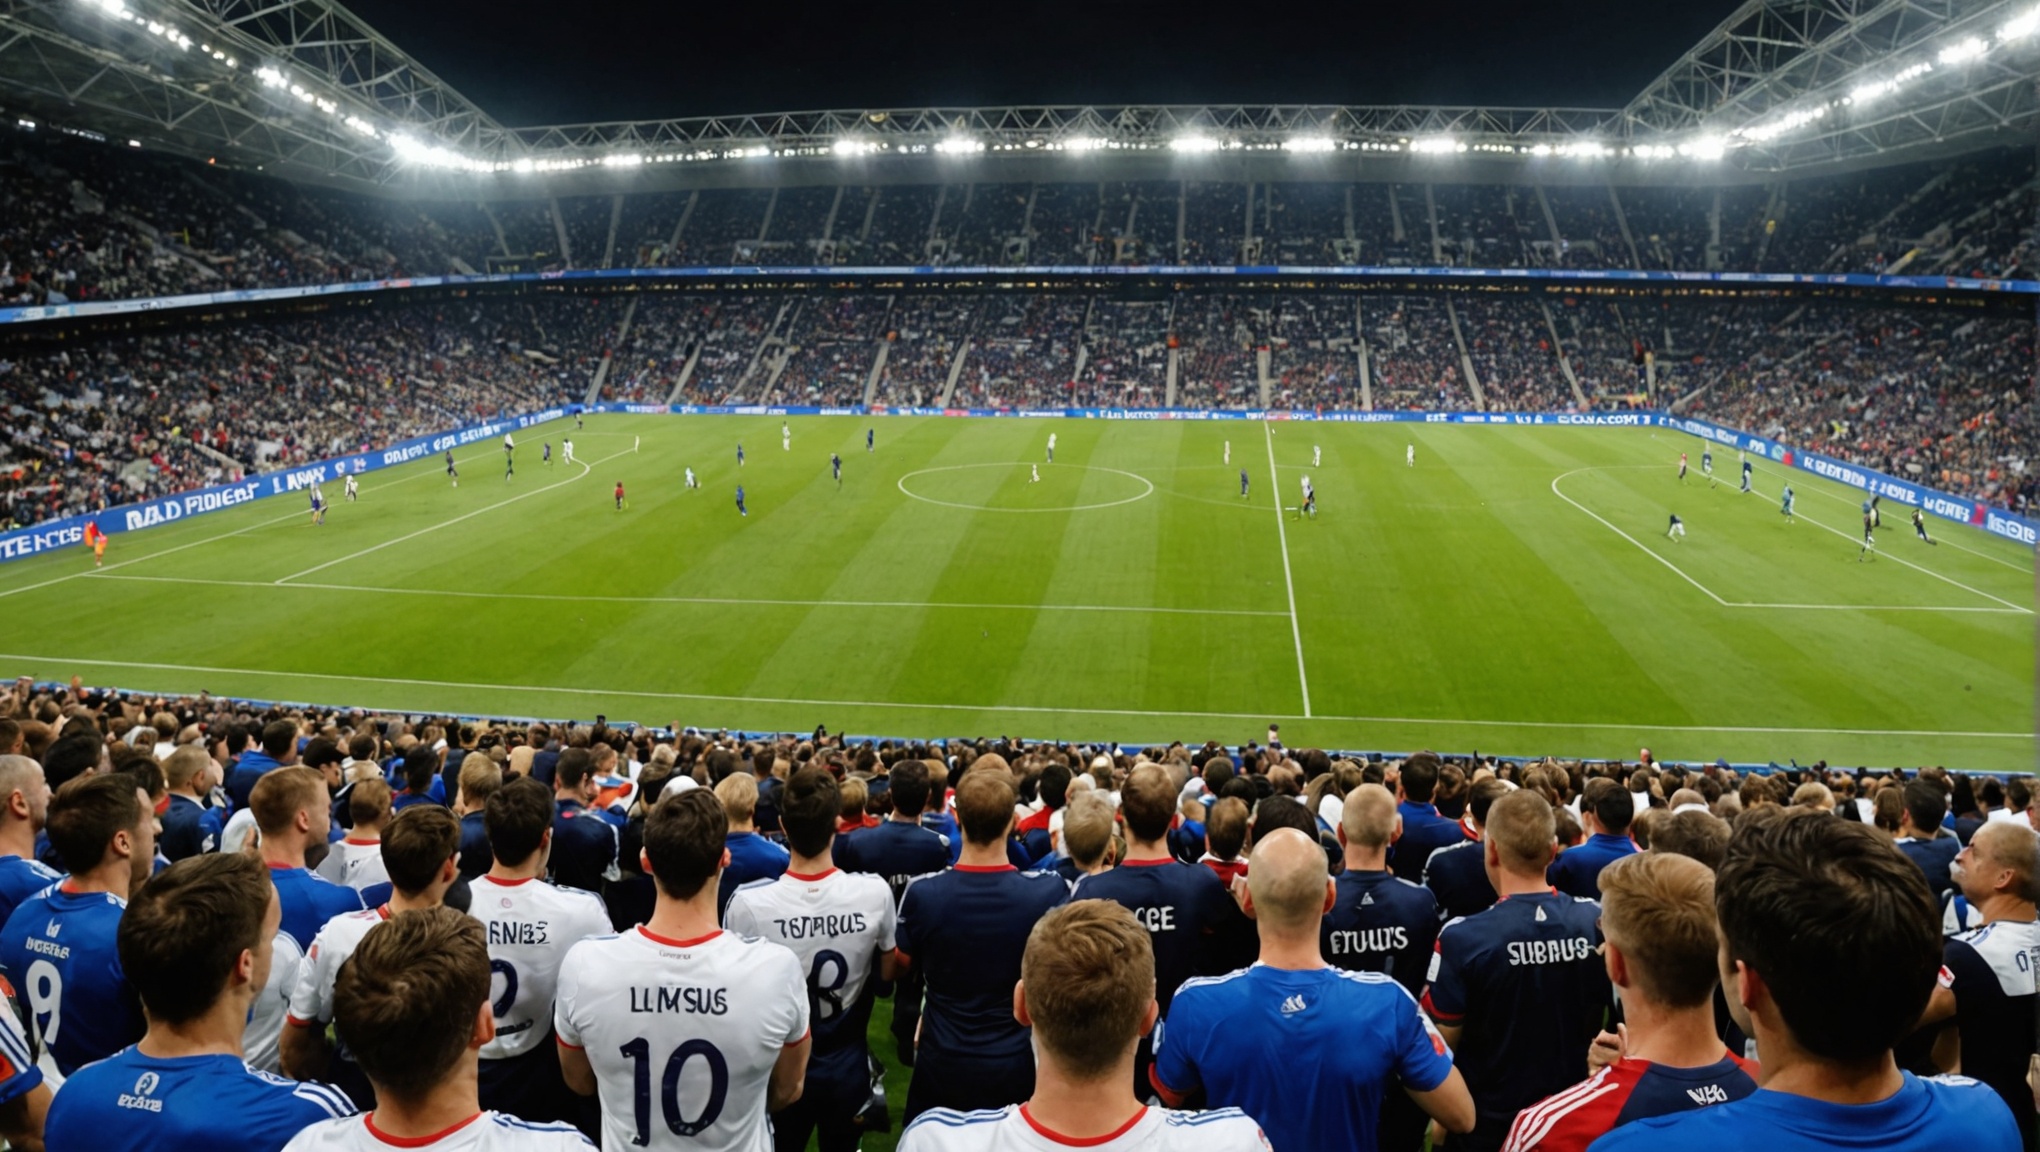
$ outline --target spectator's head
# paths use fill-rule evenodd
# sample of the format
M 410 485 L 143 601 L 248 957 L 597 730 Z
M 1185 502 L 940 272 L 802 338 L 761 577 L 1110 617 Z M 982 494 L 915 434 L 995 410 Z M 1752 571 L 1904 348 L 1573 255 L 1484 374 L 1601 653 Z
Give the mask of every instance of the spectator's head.
M 225 1000 L 224 1018 L 241 1024 L 267 981 L 281 912 L 277 891 L 261 861 L 242 853 L 210 853 L 179 861 L 144 882 L 129 900 L 117 932 L 117 948 L 123 969 L 139 995 L 151 1025 L 184 1025 L 206 1016 Z
M 1708 1009 L 1718 976 L 1713 873 L 1705 865 L 1684 856 L 1650 852 L 1622 857 L 1603 869 L 1599 877 L 1602 899 L 1601 925 L 1607 942 L 1605 959 L 1610 978 L 1626 997 L 1639 996 L 1668 1009 Z
M 1697 861 L 1711 870 L 1719 869 L 1731 832 L 1730 824 L 1703 809 L 1692 809 L 1664 817 L 1653 822 L 1650 845 L 1652 853 L 1684 856 Z
M 1081 1084 L 1102 1083 L 1129 1078 L 1138 1039 L 1152 1031 L 1157 1019 L 1153 948 L 1147 932 L 1124 906 L 1108 900 L 1086 899 L 1063 905 L 1039 919 L 1030 932 L 1023 957 L 1021 979 L 1014 989 L 1014 1015 L 1022 1025 L 1031 1027 L 1041 1059 L 1069 1081 Z
M 1581 800 L 1581 812 L 1592 817 L 1597 833 L 1615 836 L 1624 835 L 1635 817 L 1635 802 L 1626 788 L 1620 781 L 1600 776 L 1587 782 Z
M 1792 807 L 1828 813 L 1834 812 L 1836 807 L 1836 799 L 1833 792 L 1825 785 L 1817 782 L 1808 782 L 1799 786 L 1792 794 L 1791 801 Z
M 1104 861 L 1112 842 L 1115 821 L 1111 803 L 1101 796 L 1089 792 L 1076 795 L 1070 801 L 1065 811 L 1062 829 L 1063 845 L 1069 857 L 1080 867 L 1093 870 Z
M 917 760 L 905 760 L 893 766 L 889 775 L 894 815 L 909 821 L 916 820 L 927 805 L 930 789 L 928 768 L 925 763 Z
M 1229 862 L 1237 859 L 1245 844 L 1249 815 L 1246 803 L 1236 798 L 1228 797 L 1215 801 L 1210 808 L 1205 822 L 1207 850 L 1219 860 Z
M 393 796 L 388 784 L 379 777 L 357 782 L 348 793 L 347 802 L 352 828 L 357 837 L 369 832 L 379 832 L 391 822 Z
M 1476 828 L 1484 830 L 1493 802 L 1510 792 L 1510 787 L 1498 778 L 1489 776 L 1474 782 L 1469 788 L 1467 806 L 1467 812 Z
M 52 789 L 58 789 L 70 781 L 87 776 L 100 770 L 106 760 L 107 752 L 104 743 L 89 731 L 74 733 L 69 730 L 58 737 L 41 758 L 46 779 Z
M 1400 787 L 1403 797 L 1412 803 L 1429 803 L 1433 798 L 1442 763 L 1436 754 L 1428 752 L 1418 752 L 1404 761 L 1400 770 Z
M 463 813 L 485 811 L 488 800 L 501 786 L 504 778 L 502 769 L 486 753 L 470 752 L 462 758 L 458 779 L 458 802 Z
M 1154 844 L 1165 840 L 1175 817 L 1178 789 L 1168 769 L 1159 764 L 1143 763 L 1130 773 L 1121 791 L 1121 811 L 1130 840 L 1138 844 Z
M 659 896 L 682 902 L 698 899 L 705 890 L 712 901 L 717 878 L 729 859 L 726 844 L 728 821 L 724 808 L 709 789 L 696 789 L 662 798 L 646 817 L 641 867 L 654 877 Z
M 2040 838 L 2022 822 L 1990 821 L 1978 829 L 1956 858 L 1954 872 L 1959 890 L 1972 907 L 1985 908 L 2006 901 L 2020 907 L 2021 912 L 2040 898 L 2035 885 L 2040 882 Z
M 1261 797 L 1254 806 L 1250 823 L 1252 851 L 1257 851 L 1262 840 L 1278 831 L 1285 829 L 1294 830 L 1315 841 L 1318 833 L 1316 817 L 1301 804 L 1288 797 L 1280 796 Z
M 779 804 L 781 825 L 792 853 L 807 859 L 816 859 L 828 852 L 836 834 L 838 817 L 842 806 L 839 784 L 833 774 L 823 767 L 809 765 L 794 773 L 785 785 Z M 756 785 L 752 778 L 738 774 L 727 778 L 716 788 L 719 795 L 724 786 L 739 781 L 749 786 L 755 797 Z
M 1875 827 L 1893 836 L 1899 835 L 1905 820 L 1905 800 L 1902 788 L 1887 786 L 1877 792 L 1872 801 L 1872 822 Z
M 869 796 L 868 786 L 864 779 L 854 776 L 845 776 L 840 778 L 838 793 L 839 815 L 842 822 L 855 826 L 864 822 Z
M 594 800 L 598 791 L 593 768 L 593 760 L 585 747 L 569 747 L 561 752 L 555 767 L 555 791 L 558 799 L 578 801 L 585 804 Z
M 163 762 L 166 783 L 171 792 L 192 797 L 203 795 L 213 784 L 214 763 L 201 744 L 184 744 L 175 749 Z
M 381 840 L 381 857 L 394 889 L 411 899 L 428 898 L 436 902 L 458 877 L 459 820 L 448 809 L 434 804 L 410 805 L 392 819 Z
M 1536 791 L 1519 789 L 1497 800 L 1491 805 L 1485 831 L 1485 860 L 1490 879 L 1498 891 L 1504 887 L 1500 876 L 1542 879 L 1556 851 L 1557 828 L 1552 806 Z
M 1941 913 L 1920 869 L 1885 838 L 1858 824 L 1809 813 L 1749 813 L 1738 825 L 1716 880 L 1716 905 L 1722 935 L 1722 982 L 1732 1016 L 1767 1056 L 1784 1048 L 1859 1075 L 1882 1068 L 1892 1047 L 1917 1026 L 1935 984 L 1942 960 Z
M 45 779 L 43 767 L 34 760 L 20 755 L 0 755 L 0 826 L 25 827 L 30 836 L 45 829 L 52 790 Z
M 1900 816 L 1899 834 L 1924 839 L 1933 839 L 1941 834 L 1941 825 L 1948 812 L 1947 792 L 1924 780 L 1916 780 L 1904 786 L 1902 794 L 1903 806 Z
M 714 794 L 723 807 L 732 831 L 750 831 L 754 826 L 759 797 L 757 777 L 742 773 L 731 773 L 714 785 Z M 782 805 L 782 822 L 785 813 Z
M 1052 811 L 1064 808 L 1073 774 L 1067 765 L 1059 761 L 1052 761 L 1042 770 L 1037 785 L 1037 794 L 1045 806 Z
M 297 724 L 288 720 L 275 720 L 261 728 L 260 743 L 262 751 L 279 764 L 289 765 L 295 761 L 296 752 Z
M 1244 910 L 1257 921 L 1264 945 L 1272 938 L 1307 935 L 1315 941 L 1321 920 L 1336 898 L 1324 851 L 1314 838 L 1294 829 L 1284 828 L 1269 834 L 1257 834 L 1248 872 L 1249 893 Z
M 1000 844 L 1010 831 L 1014 822 L 1015 789 L 1007 772 L 990 770 L 974 765 L 964 776 L 956 791 L 957 818 L 967 846 L 988 847 Z
M 484 815 L 485 832 L 495 861 L 503 867 L 521 869 L 529 866 L 534 856 L 539 856 L 538 865 L 544 867 L 544 855 L 548 852 L 555 808 L 551 792 L 540 782 L 528 776 L 519 776 L 507 781 L 489 798 Z
M 316 737 L 307 742 L 301 757 L 301 762 L 304 767 L 319 771 L 326 781 L 329 788 L 337 789 L 342 781 L 342 763 L 345 758 L 337 743 L 325 737 Z
M 416 797 L 430 796 L 433 783 L 438 776 L 441 766 L 440 755 L 422 743 L 407 751 L 404 756 L 401 769 L 407 794 Z
M 1338 836 L 1350 852 L 1357 850 L 1368 863 L 1360 866 L 1379 867 L 1373 862 L 1384 856 L 1389 846 L 1399 836 L 1401 820 L 1394 797 L 1384 786 L 1364 783 L 1347 795 L 1344 802 Z
M 408 1103 L 422 1101 L 466 1068 L 466 1075 L 473 1078 L 479 1049 L 496 1036 L 490 1001 L 491 968 L 481 921 L 450 908 L 405 911 L 371 928 L 340 970 L 334 989 L 335 1028 L 381 1100 Z
M 76 876 L 93 875 L 124 895 L 148 876 L 153 862 L 155 817 L 152 807 L 130 777 L 118 773 L 77 779 L 57 790 L 48 807 L 47 829 L 50 842 L 68 871 Z
M 262 775 L 250 793 L 250 807 L 261 835 L 265 855 L 282 854 L 279 858 L 287 858 L 293 852 L 300 861 L 308 845 L 325 843 L 331 826 L 331 816 L 326 786 L 319 773 L 306 768 L 277 768 Z

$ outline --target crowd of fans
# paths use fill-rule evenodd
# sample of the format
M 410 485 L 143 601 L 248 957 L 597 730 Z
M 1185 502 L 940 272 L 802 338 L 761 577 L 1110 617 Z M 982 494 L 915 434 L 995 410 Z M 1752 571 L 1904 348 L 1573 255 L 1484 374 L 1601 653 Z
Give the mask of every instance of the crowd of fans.
M 19 680 L 0 694 L 0 1131 L 16 1147 L 82 1150 L 557 1149 L 603 1147 L 848 1148 L 901 1122 L 908 1152 L 1059 1145 L 1123 1149 L 1615 1150 L 1786 1146 L 2011 1151 L 2033 1146 L 2039 816 L 2030 781 L 1945 772 L 1682 764 L 1348 754 L 1268 743 L 1123 746 L 989 740 L 887 741 L 408 716 L 130 693 Z M 904 1101 L 882 1092 L 888 1061 L 911 1070 Z M 892 1002 L 890 1037 L 870 1023 L 880 999 Z

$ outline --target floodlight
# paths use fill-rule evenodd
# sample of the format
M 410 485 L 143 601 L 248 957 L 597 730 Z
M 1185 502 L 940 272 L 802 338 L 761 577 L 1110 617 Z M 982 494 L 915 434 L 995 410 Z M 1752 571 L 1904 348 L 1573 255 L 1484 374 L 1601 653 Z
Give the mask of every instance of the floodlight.
M 935 144 L 935 150 L 939 153 L 954 155 L 982 152 L 985 146 L 982 142 L 966 136 L 957 135 L 945 138 Z
M 1726 153 L 1726 143 L 1722 138 L 1715 136 L 1701 136 L 1678 146 L 1678 154 L 1689 159 L 1710 160 L 1720 160 Z
M 644 161 L 644 157 L 639 154 L 612 154 L 602 158 L 600 162 L 604 167 L 627 167 L 641 165 Z
M 1463 146 L 1451 136 L 1420 137 L 1411 141 L 1409 147 L 1412 152 L 1428 154 L 1437 154 L 1450 153 L 1462 150 Z
M 862 155 L 876 151 L 880 145 L 871 141 L 848 139 L 839 139 L 833 143 L 831 150 L 835 155 L 842 156 Z
M 1322 136 L 1300 136 L 1284 141 L 1282 145 L 1283 150 L 1304 153 L 1321 153 L 1334 151 L 1337 147 L 1337 142 L 1330 137 Z
M 1197 134 L 1187 134 L 1172 139 L 1169 145 L 1172 150 L 1190 153 L 1205 153 L 1219 150 L 1221 143 L 1213 138 Z
M 2040 6 L 2037 6 L 2009 21 L 1999 30 L 1999 38 L 2003 43 L 2025 38 L 2040 30 Z
M 1937 58 L 1943 65 L 1954 65 L 1966 62 L 1984 54 L 1989 46 L 1980 39 L 1972 36 L 1949 46 L 1941 51 Z
M 1107 141 L 1101 138 L 1086 136 L 1078 136 L 1068 138 L 1061 142 L 1061 146 L 1065 151 L 1084 152 L 1101 149 L 1107 146 Z

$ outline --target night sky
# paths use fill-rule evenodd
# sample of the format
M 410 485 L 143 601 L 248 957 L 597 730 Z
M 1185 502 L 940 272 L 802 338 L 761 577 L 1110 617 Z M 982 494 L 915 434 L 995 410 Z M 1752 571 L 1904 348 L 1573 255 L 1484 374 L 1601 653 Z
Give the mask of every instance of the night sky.
M 1158 3 L 1151 0 L 1019 0 L 1013 3 L 894 0 L 880 4 L 581 0 L 351 0 L 349 7 L 506 126 L 834 108 L 1065 103 L 1304 103 L 1619 107 L 1737 7 L 1735 0 L 1346 0 L 1342 3 Z

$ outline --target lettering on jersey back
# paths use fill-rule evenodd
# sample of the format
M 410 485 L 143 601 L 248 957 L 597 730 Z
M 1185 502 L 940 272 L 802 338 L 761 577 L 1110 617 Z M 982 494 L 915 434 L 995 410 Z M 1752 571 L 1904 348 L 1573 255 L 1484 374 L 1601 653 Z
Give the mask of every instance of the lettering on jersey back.
M 1729 1102 L 1729 1098 L 1724 1088 L 1717 1084 L 1710 1084 L 1687 1090 L 1687 1094 L 1699 1107 Z
M 692 986 L 666 986 L 652 987 L 634 986 L 629 989 L 629 1010 L 633 1013 L 709 1015 L 720 1016 L 728 1013 L 727 989 Z
M 1330 931 L 1329 935 L 1332 955 L 1380 954 L 1399 951 L 1407 948 L 1409 944 L 1406 928 L 1399 926 L 1392 927 Z
M 487 921 L 488 945 L 544 945 L 549 943 L 549 921 L 498 921 Z
M 1583 960 L 1594 955 L 1594 947 L 1585 936 L 1558 940 L 1539 940 L 1510 942 L 1507 946 L 1510 966 L 1518 966 L 1568 963 Z
M 1174 931 L 1176 927 L 1174 915 L 1175 910 L 1172 905 L 1140 907 L 1133 910 L 1136 919 L 1151 933 Z
M 783 939 L 792 940 L 820 937 L 835 937 L 865 932 L 867 924 L 865 916 L 861 911 L 843 914 L 827 914 L 792 916 L 773 919 L 773 924 Z

